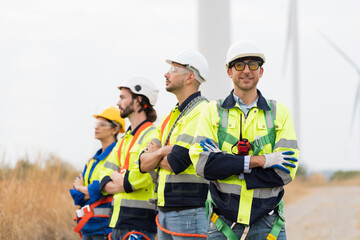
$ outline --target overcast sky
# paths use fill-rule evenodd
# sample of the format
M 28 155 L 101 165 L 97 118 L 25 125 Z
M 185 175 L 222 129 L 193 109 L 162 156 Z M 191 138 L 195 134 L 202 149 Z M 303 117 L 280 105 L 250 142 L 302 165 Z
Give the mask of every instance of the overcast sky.
M 27 155 L 34 160 L 38 154 L 55 154 L 80 169 L 101 145 L 94 137 L 93 120 L 92 115 L 111 105 L 116 106 L 119 93 L 117 87 L 123 80 L 135 75 L 143 75 L 153 80 L 161 90 L 156 109 L 161 119 L 177 102 L 175 97 L 164 90 L 164 74 L 168 69 L 165 59 L 173 56 L 185 48 L 198 48 L 198 5 L 196 0 L 169 1 L 165 0 L 121 0 L 96 1 L 92 0 L 31 0 L 0 0 L 0 162 L 12 165 L 17 159 Z M 301 161 L 310 170 L 360 170 L 360 115 L 357 113 L 354 127 L 350 126 L 355 97 L 355 91 L 360 80 L 356 72 L 319 34 L 319 29 L 330 38 L 360 67 L 359 0 L 340 1 L 336 0 L 300 0 L 298 4 L 301 109 L 300 113 Z M 258 87 L 266 97 L 284 102 L 293 112 L 290 70 L 284 62 L 289 0 L 274 0 L 230 1 L 230 17 L 231 42 L 246 38 L 258 43 L 266 55 L 265 73 Z M 283 76 L 283 69 L 287 67 L 287 73 Z M 224 69 L 223 65 L 214 67 Z

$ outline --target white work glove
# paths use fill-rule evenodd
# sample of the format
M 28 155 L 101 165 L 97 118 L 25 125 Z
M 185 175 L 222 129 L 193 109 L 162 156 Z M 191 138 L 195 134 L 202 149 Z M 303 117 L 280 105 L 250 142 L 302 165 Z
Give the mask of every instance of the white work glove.
M 215 146 L 209 138 L 206 138 L 206 141 L 202 140 L 201 139 L 200 144 L 204 151 L 215 152 L 223 152 L 216 146 Z
M 264 169 L 267 168 L 277 168 L 289 174 L 290 172 L 290 170 L 286 168 L 286 166 L 294 168 L 296 167 L 295 164 L 291 163 L 290 161 L 296 162 L 299 160 L 293 157 L 287 157 L 288 155 L 292 155 L 295 153 L 292 151 L 283 151 L 281 152 L 276 152 L 268 154 L 264 154 L 266 161 L 263 167 Z

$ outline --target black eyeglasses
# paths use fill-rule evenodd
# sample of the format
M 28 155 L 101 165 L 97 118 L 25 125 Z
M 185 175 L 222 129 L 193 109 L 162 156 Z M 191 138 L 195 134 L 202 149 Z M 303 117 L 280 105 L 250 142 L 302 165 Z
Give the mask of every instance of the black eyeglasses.
M 243 71 L 245 69 L 246 65 L 250 68 L 249 69 L 253 71 L 258 69 L 260 67 L 260 63 L 257 61 L 252 61 L 246 62 L 248 63 L 241 61 L 237 61 L 239 62 L 235 62 L 232 66 L 238 71 Z

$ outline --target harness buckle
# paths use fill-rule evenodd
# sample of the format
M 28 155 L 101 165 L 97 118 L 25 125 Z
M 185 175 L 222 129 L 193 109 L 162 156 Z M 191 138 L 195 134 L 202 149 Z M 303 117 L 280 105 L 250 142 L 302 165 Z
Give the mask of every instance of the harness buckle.
M 88 212 L 92 211 L 91 210 L 90 205 L 86 205 L 80 209 L 82 210 L 82 211 L 85 216 Z
M 262 141 L 261 140 L 261 136 L 257 136 L 256 138 L 255 136 L 254 142 L 255 146 L 262 149 L 263 147 Z
M 151 204 L 157 204 L 157 198 L 152 198 L 147 201 Z
M 277 213 L 279 217 L 280 217 L 283 222 L 285 222 L 285 217 L 284 217 L 282 212 L 278 210 L 277 209 Z
M 85 206 L 77 210 L 76 209 L 76 214 L 78 218 L 82 218 L 84 216 L 89 212 L 91 211 L 90 205 L 85 205 Z

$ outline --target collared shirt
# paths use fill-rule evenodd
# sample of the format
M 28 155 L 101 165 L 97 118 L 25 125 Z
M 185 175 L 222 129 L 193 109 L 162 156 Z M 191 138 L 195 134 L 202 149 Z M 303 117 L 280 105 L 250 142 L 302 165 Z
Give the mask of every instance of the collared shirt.
M 246 117 L 247 115 L 250 110 L 257 102 L 259 98 L 258 96 L 255 101 L 248 105 L 246 105 L 233 91 L 233 95 L 235 102 L 239 103 L 241 109 L 244 113 Z
M 112 150 L 115 146 L 116 145 L 116 141 L 109 145 L 103 152 L 102 149 L 99 149 L 96 153 L 93 158 L 94 159 L 94 163 L 91 168 L 88 180 L 88 184 L 90 184 L 90 180 L 93 172 L 98 163 L 103 160 L 110 154 Z M 86 166 L 82 174 L 85 178 Z
M 235 101 L 236 102 L 238 103 L 242 111 L 244 112 L 245 116 L 247 116 L 250 110 L 257 102 L 259 98 L 258 96 L 255 101 L 248 105 L 246 105 L 233 91 L 233 97 Z M 249 155 L 248 155 L 244 157 L 244 173 L 250 173 L 251 171 L 251 169 L 249 169 L 250 165 L 250 160 L 251 156 Z M 243 177 L 241 173 L 239 177 Z

